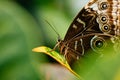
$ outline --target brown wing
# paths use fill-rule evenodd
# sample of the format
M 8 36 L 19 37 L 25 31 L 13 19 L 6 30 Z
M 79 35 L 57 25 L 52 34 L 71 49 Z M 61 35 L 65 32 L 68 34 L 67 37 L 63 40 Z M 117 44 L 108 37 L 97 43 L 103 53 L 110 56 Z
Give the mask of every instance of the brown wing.
M 99 26 L 96 21 L 97 14 L 96 13 L 96 12 L 91 9 L 87 10 L 84 8 L 83 8 L 76 17 L 70 26 L 68 30 L 64 39 L 64 41 L 67 41 L 73 38 L 74 37 L 76 37 L 82 35 L 82 33 L 88 29 L 89 28 L 93 28 L 93 31 L 100 32 L 100 31 L 99 27 L 94 28 L 96 27 L 93 26 Z
M 119 5 L 119 1 L 117 1 L 113 3 L 112 4 L 112 0 L 105 1 L 103 0 L 102 1 L 98 0 L 91 0 L 79 13 L 75 18 L 71 25 L 70 26 L 68 30 L 64 39 L 64 41 L 67 41 L 74 38 L 78 36 L 81 36 L 83 32 L 92 32 L 97 33 L 95 32 L 100 33 L 105 33 L 113 35 L 119 35 L 120 31 L 119 33 L 120 29 L 119 31 L 120 27 L 119 29 L 120 25 L 119 27 L 120 24 L 118 23 L 120 23 L 119 18 L 119 14 L 116 13 L 120 13 L 118 8 L 116 4 L 118 3 Z
M 103 49 L 110 48 L 108 47 L 110 46 L 106 47 L 106 43 L 111 44 L 115 44 L 112 42 L 115 42 L 115 37 L 119 37 L 120 35 L 120 23 L 119 19 L 120 15 L 119 16 L 120 11 L 118 6 L 119 4 L 120 6 L 119 1 L 105 0 L 91 0 L 79 13 L 75 18 L 71 25 L 70 26 L 63 41 L 64 43 L 63 47 L 64 45 L 65 50 L 61 51 L 66 55 L 66 60 L 67 58 L 68 62 L 72 62 L 82 55 L 85 54 L 89 50 L 96 52 L 98 52 L 102 50 Z M 107 43 L 106 41 L 107 39 L 108 41 Z M 105 41 L 105 45 L 104 44 Z M 98 35 L 99 34 L 101 35 Z
M 114 47 L 113 46 L 113 42 L 109 39 L 111 39 L 111 36 L 103 34 L 95 34 L 91 35 L 93 34 L 89 35 L 91 34 L 86 34 L 86 36 L 79 36 L 75 38 L 71 41 L 66 44 L 67 51 L 66 52 L 62 52 L 65 54 L 66 58 L 69 63 L 70 64 L 71 64 L 76 60 L 83 56 L 89 55 L 87 54 L 88 52 L 90 56 L 91 55 L 90 52 L 93 54 L 94 53 L 99 53 L 104 54 L 102 53 L 106 50 L 109 50 L 108 48 Z M 113 48 L 111 49 L 110 50 L 115 49 Z

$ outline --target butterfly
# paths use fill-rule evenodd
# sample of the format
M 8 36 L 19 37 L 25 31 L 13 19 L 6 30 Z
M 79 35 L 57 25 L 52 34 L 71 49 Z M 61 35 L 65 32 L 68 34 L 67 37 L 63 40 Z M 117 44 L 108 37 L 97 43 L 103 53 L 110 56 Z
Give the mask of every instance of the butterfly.
M 64 55 L 69 64 L 73 64 L 73 63 L 81 58 L 81 57 L 86 55 L 88 51 L 92 51 L 96 53 L 101 53 L 112 45 L 114 49 L 115 43 L 120 35 L 120 28 L 119 30 L 120 24 L 120 17 L 119 19 L 120 11 L 120 3 L 119 1 L 111 0 L 90 0 L 87 5 L 85 5 L 75 18 L 71 24 L 63 40 L 58 40 L 59 45 L 60 53 Z

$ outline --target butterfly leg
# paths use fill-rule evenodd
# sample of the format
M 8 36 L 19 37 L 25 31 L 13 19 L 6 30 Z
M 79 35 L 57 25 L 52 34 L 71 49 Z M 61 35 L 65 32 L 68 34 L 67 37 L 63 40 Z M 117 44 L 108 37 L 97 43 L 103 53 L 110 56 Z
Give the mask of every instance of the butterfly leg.
M 67 44 L 65 51 L 64 57 L 66 57 L 68 52 L 68 46 Z
M 60 42 L 57 42 L 57 43 L 52 50 L 48 51 L 50 52 L 55 51 L 55 49 L 59 46 Z

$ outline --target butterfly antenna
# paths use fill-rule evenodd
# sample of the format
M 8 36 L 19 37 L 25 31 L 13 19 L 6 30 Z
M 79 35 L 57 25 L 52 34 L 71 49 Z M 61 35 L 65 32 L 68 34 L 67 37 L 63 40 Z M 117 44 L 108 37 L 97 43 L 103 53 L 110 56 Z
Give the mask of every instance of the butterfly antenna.
M 59 34 L 53 26 L 46 20 L 45 20 L 54 31 L 57 35 L 58 36 L 58 40 L 62 40 L 61 39 Z
M 59 34 L 53 26 L 46 20 L 45 20 L 54 31 L 57 35 L 58 36 L 58 40 L 57 43 L 54 47 L 50 52 L 54 51 L 58 46 L 60 44 L 61 38 Z

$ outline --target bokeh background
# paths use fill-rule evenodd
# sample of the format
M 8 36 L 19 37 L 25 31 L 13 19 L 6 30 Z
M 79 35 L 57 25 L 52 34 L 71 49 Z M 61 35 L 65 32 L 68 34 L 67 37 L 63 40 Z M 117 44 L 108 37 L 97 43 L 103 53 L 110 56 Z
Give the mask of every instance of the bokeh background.
M 89 0 L 0 0 L 0 80 L 76 80 L 72 74 L 56 62 L 55 60 L 48 56 L 44 54 L 36 53 L 32 52 L 32 49 L 39 46 L 46 46 L 52 48 L 55 46 L 58 37 L 54 31 L 47 22 L 49 22 L 56 30 L 60 35 L 62 39 L 63 39 L 70 24 L 73 20 L 74 18 L 82 8 Z M 83 71 L 82 75 L 87 79 L 84 80 L 120 80 L 120 65 L 119 60 L 120 54 L 117 54 L 113 55 L 114 53 L 110 54 L 108 54 L 112 52 L 103 52 L 105 53 L 109 53 L 103 57 L 101 57 L 96 61 L 90 58 L 89 60 L 87 59 L 80 60 L 80 64 L 77 64 L 75 69 L 79 74 L 79 71 Z M 96 64 L 91 64 L 92 61 L 96 62 L 94 63 Z M 117 48 L 119 48 L 118 45 Z M 116 52 L 119 53 L 119 51 Z M 110 50 L 105 50 L 108 51 Z M 93 67 L 90 66 L 92 65 Z
M 89 0 L 0 0 L 0 49 L 0 80 L 50 80 L 50 74 L 52 73 L 48 73 L 47 77 L 43 77 L 47 75 L 42 73 L 46 72 L 44 70 L 47 72 L 53 69 L 56 70 L 54 67 L 51 69 L 53 65 L 58 67 L 62 67 L 58 65 L 55 64 L 57 64 L 54 60 L 47 56 L 46 55 L 32 52 L 33 47 L 43 46 L 41 45 L 47 46 L 53 48 L 56 43 L 57 39 L 57 35 L 56 34 L 51 28 L 46 21 L 48 21 L 56 30 L 60 35 L 62 39 L 63 39 L 68 28 L 70 24 L 74 18 L 81 9 L 88 1 Z M 60 70 L 58 70 L 62 72 L 55 71 L 59 73 L 59 79 L 62 80 L 62 76 L 66 76 L 62 73 L 66 70 L 64 69 Z M 45 64 L 44 66 L 44 63 L 50 63 L 50 67 L 46 67 L 49 65 Z M 51 63 L 55 63 L 53 64 L 51 66 Z M 53 79 L 57 80 L 57 78 Z M 43 66 L 42 68 L 40 67 Z

